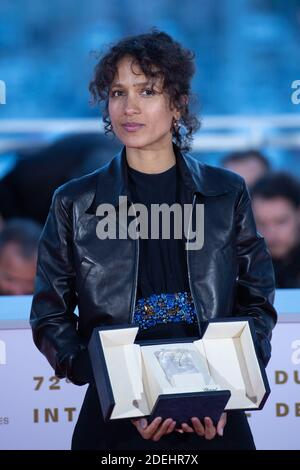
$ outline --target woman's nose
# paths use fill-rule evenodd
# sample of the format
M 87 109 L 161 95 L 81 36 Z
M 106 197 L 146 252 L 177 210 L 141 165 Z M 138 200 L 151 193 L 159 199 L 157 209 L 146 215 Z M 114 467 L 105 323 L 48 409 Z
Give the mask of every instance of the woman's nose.
M 129 94 L 128 94 L 126 98 L 125 103 L 124 111 L 125 115 L 131 115 L 140 113 L 140 108 L 136 98 L 133 96 Z

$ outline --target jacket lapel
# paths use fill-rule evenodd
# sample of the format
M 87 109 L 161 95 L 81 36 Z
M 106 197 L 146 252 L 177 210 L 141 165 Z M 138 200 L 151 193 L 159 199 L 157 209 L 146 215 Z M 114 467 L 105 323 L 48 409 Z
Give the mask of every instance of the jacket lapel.
M 126 157 L 126 149 L 124 145 L 116 156 L 107 164 L 98 171 L 98 176 L 95 194 L 92 203 L 86 212 L 91 214 L 95 214 L 99 204 L 103 203 L 110 204 L 115 208 L 119 206 L 119 196 L 126 196 L 130 204 L 130 196 L 128 188 L 128 179 Z M 230 188 L 223 183 L 223 178 L 217 179 L 215 172 L 213 175 L 208 166 L 200 162 L 187 153 L 184 153 L 173 143 L 174 152 L 176 157 L 176 161 L 184 183 L 194 193 L 199 193 L 206 197 L 222 195 L 230 191 Z

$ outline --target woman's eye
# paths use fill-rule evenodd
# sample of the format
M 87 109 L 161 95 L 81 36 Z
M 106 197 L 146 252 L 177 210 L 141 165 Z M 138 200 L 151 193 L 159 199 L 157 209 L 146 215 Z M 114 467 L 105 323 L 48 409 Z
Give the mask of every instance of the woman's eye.
M 111 97 L 121 96 L 119 95 L 123 92 L 120 90 L 115 90 L 111 92 Z
M 155 94 L 155 91 L 151 89 L 144 89 L 142 93 L 146 95 L 146 96 L 150 96 Z
M 119 97 L 124 95 L 124 92 L 121 90 L 115 90 L 111 92 L 110 95 L 112 98 L 115 97 Z M 155 91 L 149 88 L 150 89 L 146 89 L 142 90 L 141 94 L 145 96 L 151 96 L 155 94 Z

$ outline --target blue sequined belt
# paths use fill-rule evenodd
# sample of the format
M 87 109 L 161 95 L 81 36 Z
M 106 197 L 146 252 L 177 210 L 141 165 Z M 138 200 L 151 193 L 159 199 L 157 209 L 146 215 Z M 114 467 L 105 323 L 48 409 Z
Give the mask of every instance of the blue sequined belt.
M 134 323 L 138 325 L 140 329 L 147 329 L 159 323 L 167 323 L 171 322 L 174 323 L 185 322 L 189 324 L 197 323 L 197 319 L 194 304 L 192 299 L 191 292 L 179 292 L 172 294 L 167 294 L 163 293 L 159 294 L 153 294 L 148 297 L 138 299 L 135 306 Z

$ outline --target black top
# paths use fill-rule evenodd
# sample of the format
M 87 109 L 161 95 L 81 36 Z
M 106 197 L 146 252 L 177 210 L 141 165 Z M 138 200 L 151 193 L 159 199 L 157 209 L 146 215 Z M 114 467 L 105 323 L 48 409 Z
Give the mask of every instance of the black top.
M 175 203 L 183 204 L 192 203 L 192 192 L 184 185 L 177 164 L 160 174 L 151 174 L 140 172 L 128 166 L 128 188 L 132 203 L 143 203 L 148 209 L 148 239 L 139 238 L 139 264 L 137 294 L 137 299 L 150 296 L 151 294 L 172 293 L 190 291 L 188 276 L 183 225 L 180 221 L 182 229 L 182 239 L 174 239 L 174 220 L 172 214 L 170 218 L 170 236 L 167 240 L 162 238 L 162 226 L 160 218 L 158 239 L 151 239 L 151 204 L 161 204 L 166 203 L 170 206 Z M 196 326 L 180 323 L 173 324 L 169 323 L 154 326 L 149 330 L 139 333 L 138 338 L 144 340 L 150 333 L 152 338 L 188 336 L 196 336 L 198 332 Z
M 161 204 L 165 203 L 169 206 L 175 203 L 182 203 L 182 195 L 189 199 L 189 195 L 182 184 L 177 165 L 173 165 L 170 169 L 158 174 L 150 174 L 140 172 L 128 166 L 128 183 L 131 196 L 133 203 L 142 203 L 148 208 L 148 239 L 144 239 L 140 238 L 139 243 L 140 250 L 139 261 L 139 274 L 137 294 L 137 299 L 141 297 L 147 297 L 152 294 L 167 293 L 172 293 L 189 290 L 185 246 L 184 248 L 185 239 L 174 239 L 174 221 L 172 213 L 170 219 L 170 239 L 163 239 L 162 236 L 161 216 L 159 226 L 159 239 L 151 239 L 151 204 Z

